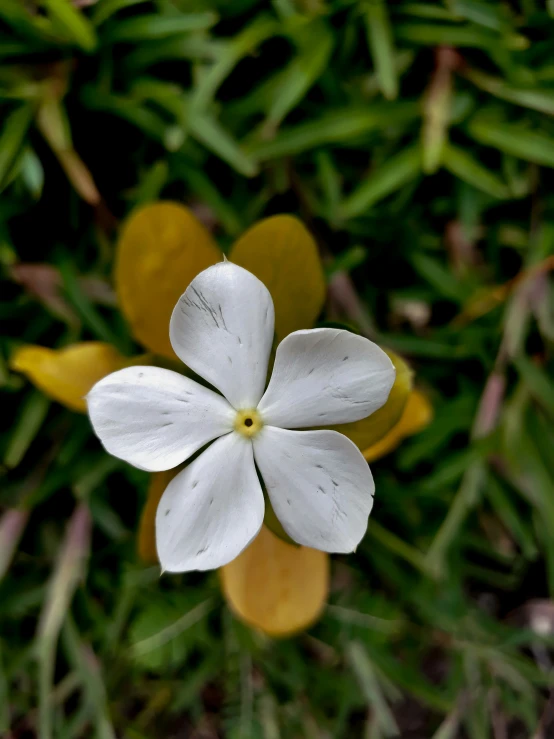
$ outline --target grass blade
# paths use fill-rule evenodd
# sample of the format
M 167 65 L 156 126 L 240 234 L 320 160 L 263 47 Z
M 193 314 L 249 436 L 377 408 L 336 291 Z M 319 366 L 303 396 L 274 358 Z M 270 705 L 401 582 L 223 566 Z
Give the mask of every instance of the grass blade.
M 395 59 L 396 53 L 394 46 L 391 26 L 386 3 L 382 0 L 369 0 L 366 6 L 365 15 L 369 46 L 374 63 L 379 86 L 385 98 L 392 100 L 398 96 L 398 79 Z
M 422 163 L 421 147 L 418 145 L 408 147 L 390 159 L 375 171 L 344 200 L 340 209 L 340 216 L 345 219 L 353 218 L 362 215 L 378 202 L 417 177 L 421 173 Z
M 78 503 L 68 524 L 60 552 L 48 586 L 48 592 L 41 614 L 36 639 L 37 656 L 39 667 L 39 717 L 40 739 L 53 739 L 53 721 L 51 700 L 57 640 L 75 590 L 84 573 L 89 550 L 91 521 L 89 510 L 85 503 Z

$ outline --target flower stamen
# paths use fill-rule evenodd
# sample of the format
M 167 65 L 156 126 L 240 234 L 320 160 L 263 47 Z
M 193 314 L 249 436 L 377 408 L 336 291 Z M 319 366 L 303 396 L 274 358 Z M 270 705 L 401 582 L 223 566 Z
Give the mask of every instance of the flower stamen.
M 257 434 L 261 429 L 263 425 L 263 422 L 260 415 L 256 409 L 247 409 L 238 411 L 235 420 L 234 427 L 237 432 L 248 438 L 251 438 Z

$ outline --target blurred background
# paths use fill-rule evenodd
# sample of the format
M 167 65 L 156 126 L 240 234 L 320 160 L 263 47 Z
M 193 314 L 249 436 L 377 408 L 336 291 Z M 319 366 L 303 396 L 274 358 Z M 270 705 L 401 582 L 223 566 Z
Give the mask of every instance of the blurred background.
M 554 386 L 552 382 L 554 229 L 554 3 L 550 0 L 412 2 L 408 0 L 1 0 L 0 5 L 0 403 L 0 735 L 12 739 L 128 738 L 261 739 L 294 738 L 541 739 L 554 736 L 554 601 Z M 164 576 L 137 540 L 143 505 L 156 497 L 147 475 L 108 456 L 94 437 L 80 403 L 82 383 L 149 349 L 122 302 L 113 263 L 122 255 L 121 224 L 136 210 L 169 200 L 184 205 L 224 253 L 252 225 L 277 213 L 297 216 L 313 236 L 321 258 L 299 277 L 300 297 L 319 278 L 326 286 L 311 322 L 342 322 L 404 358 L 426 412 L 370 458 L 378 492 L 367 535 L 355 555 L 334 557 L 316 609 L 294 633 L 277 639 L 222 593 L 220 572 Z M 143 279 L 141 255 L 128 257 L 123 280 L 137 267 L 132 294 L 156 305 L 155 280 Z M 91 358 L 70 359 L 61 349 L 94 341 Z M 271 238 L 258 242 L 264 265 L 273 259 Z

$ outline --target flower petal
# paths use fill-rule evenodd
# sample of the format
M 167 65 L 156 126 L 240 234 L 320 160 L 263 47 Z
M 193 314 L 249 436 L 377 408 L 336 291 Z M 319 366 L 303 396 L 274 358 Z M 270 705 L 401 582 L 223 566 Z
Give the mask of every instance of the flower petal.
M 355 445 L 343 435 L 333 431 L 292 431 L 266 426 L 254 440 L 254 452 L 256 463 L 261 473 L 273 507 L 285 530 L 295 542 L 328 552 L 346 553 L 354 551 L 364 535 L 367 527 L 367 520 L 373 504 L 374 483 L 369 467 Z
M 241 553 L 258 533 L 263 522 L 264 510 L 263 494 L 255 469 L 251 442 L 238 434 L 232 433 L 217 440 L 170 482 L 162 497 L 156 516 L 156 543 L 161 566 L 164 571 L 178 572 L 214 569 L 228 563 Z
M 13 370 L 25 374 L 32 383 L 47 395 L 72 410 L 85 413 L 87 408 L 85 397 L 94 384 L 107 375 L 123 367 L 128 361 L 110 344 L 99 342 L 84 342 L 55 350 L 33 345 L 20 347 L 11 358 L 10 365 Z
M 379 458 L 394 450 L 404 438 L 423 430 L 431 421 L 433 414 L 432 406 L 427 398 L 420 391 L 416 390 L 410 394 L 401 417 L 397 424 L 379 441 L 363 451 L 364 458 L 369 462 Z
M 117 246 L 115 273 L 115 282 L 121 307 L 137 340 L 153 352 L 171 358 L 175 358 L 170 342 L 167 328 L 175 304 L 184 289 L 198 273 L 221 259 L 221 252 L 207 230 L 186 207 L 173 202 L 159 202 L 149 204 L 133 212 L 123 227 Z
M 357 445 L 359 449 L 363 451 L 379 441 L 399 422 L 413 387 L 413 372 L 404 360 L 393 352 L 386 350 L 387 354 L 393 363 L 396 370 L 396 375 L 394 383 L 387 400 L 383 406 L 369 416 L 358 421 L 335 426 L 333 429 L 346 436 Z
M 135 366 L 125 368 L 106 377 L 95 385 L 87 397 L 89 414 L 95 432 L 108 452 L 142 469 L 153 471 L 168 470 L 183 462 L 206 443 L 232 430 L 234 413 L 223 397 L 182 375 L 162 368 Z
M 269 289 L 275 305 L 275 330 L 279 341 L 295 330 L 311 327 L 323 307 L 326 289 L 324 274 L 316 243 L 311 235 L 300 221 L 293 216 L 281 214 L 260 221 L 246 231 L 234 245 L 231 252 L 232 261 L 255 274 Z
M 284 339 L 278 346 L 271 380 L 258 408 L 267 425 L 289 428 L 302 428 L 355 421 L 370 415 L 385 403 L 394 382 L 395 369 L 387 355 L 375 344 L 365 338 L 344 330 L 328 328 L 296 331 Z
M 274 326 L 274 311 L 271 297 L 266 287 L 253 275 L 239 266 L 226 261 L 207 269 L 194 279 L 176 305 L 171 318 L 170 329 L 171 342 L 176 353 L 186 365 L 221 391 L 236 409 L 255 408 L 264 391 L 269 356 L 273 340 Z
M 319 616 L 325 604 L 329 588 L 329 557 L 326 553 L 306 547 L 295 546 L 284 542 L 263 525 L 259 534 L 246 550 L 231 562 L 219 570 L 222 589 L 227 602 L 236 615 L 248 624 L 274 637 L 285 637 L 308 628 Z

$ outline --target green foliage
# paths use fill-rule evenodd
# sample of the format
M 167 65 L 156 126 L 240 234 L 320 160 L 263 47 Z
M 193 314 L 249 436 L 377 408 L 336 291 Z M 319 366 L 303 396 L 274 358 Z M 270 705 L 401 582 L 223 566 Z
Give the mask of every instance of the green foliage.
M 463 0 L 424 2 L 369 0 L 99 0 L 89 3 L 64 0 L 1 0 L 0 5 L 0 387 L 4 422 L 0 434 L 0 734 L 59 739 L 198 735 L 236 737 L 446 737 L 534 736 L 554 678 L 549 654 L 554 626 L 554 409 L 553 369 L 554 163 L 554 3 Z M 106 340 L 130 355 L 133 345 L 110 288 L 115 227 L 135 205 L 163 197 L 189 203 L 225 246 L 260 216 L 296 212 L 316 236 L 327 264 L 335 320 L 354 325 L 409 359 L 435 410 L 434 423 L 391 456 L 372 465 L 378 494 L 367 536 L 355 556 L 334 558 L 330 606 L 309 633 L 278 643 L 253 633 L 232 618 L 218 594 L 215 575 L 163 576 L 136 563 L 135 534 L 147 484 L 145 474 L 106 457 L 84 419 L 50 402 L 9 369 L 9 356 L 21 342 L 60 347 L 82 339 Z

